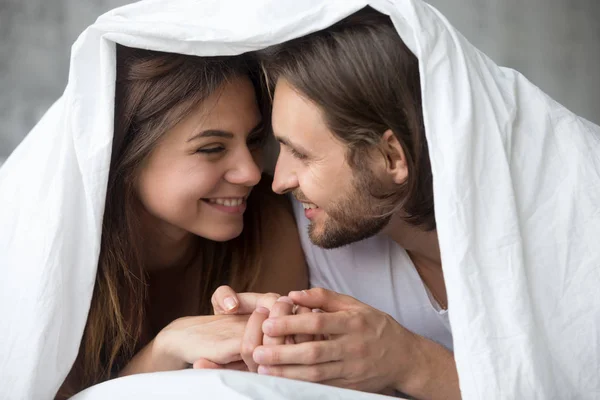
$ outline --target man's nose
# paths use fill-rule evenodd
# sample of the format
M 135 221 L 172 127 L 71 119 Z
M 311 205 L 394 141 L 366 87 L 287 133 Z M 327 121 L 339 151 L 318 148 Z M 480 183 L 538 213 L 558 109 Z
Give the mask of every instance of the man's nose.
M 274 177 L 273 181 L 272 188 L 275 193 L 282 194 L 287 193 L 293 190 L 298 187 L 298 182 L 296 173 L 292 169 L 283 155 L 280 153 L 276 163 Z

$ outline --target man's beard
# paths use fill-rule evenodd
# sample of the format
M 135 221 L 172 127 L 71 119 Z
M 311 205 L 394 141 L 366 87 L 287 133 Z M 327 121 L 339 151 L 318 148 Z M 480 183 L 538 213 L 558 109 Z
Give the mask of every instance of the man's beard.
M 308 228 L 309 237 L 314 245 L 327 249 L 333 249 L 366 239 L 380 233 L 389 223 L 393 208 L 388 201 L 376 198 L 372 193 L 381 191 L 383 184 L 368 170 L 355 171 L 350 193 L 339 201 L 331 204 L 326 211 L 327 217 L 318 228 L 315 222 L 311 222 Z M 301 199 L 305 198 L 298 189 L 296 197 Z

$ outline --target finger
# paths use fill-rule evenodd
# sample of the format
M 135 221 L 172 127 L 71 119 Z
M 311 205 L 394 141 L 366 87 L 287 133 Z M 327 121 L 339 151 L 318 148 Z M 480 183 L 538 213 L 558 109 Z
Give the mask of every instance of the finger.
M 314 335 L 306 334 L 301 334 L 297 335 L 294 335 L 294 342 L 298 344 L 315 340 L 315 336 Z M 295 315 L 298 315 L 310 313 L 313 311 L 309 308 L 301 306 L 297 306 Z
M 331 341 L 309 342 L 299 344 L 270 346 L 260 346 L 255 349 L 253 355 L 253 360 L 256 364 L 266 366 L 275 365 L 298 364 L 316 364 L 341 360 L 343 356 L 343 352 L 341 346 L 340 341 L 336 340 Z
M 262 326 L 263 333 L 272 337 L 279 336 L 305 334 L 309 335 L 324 334 L 339 334 L 346 333 L 353 330 L 351 320 L 354 315 L 342 312 L 330 313 L 316 313 L 312 312 L 298 315 L 294 315 L 275 317 L 267 319 Z
M 252 314 L 258 307 L 263 307 L 270 310 L 276 302 L 280 295 L 276 293 L 238 293 L 237 297 L 239 301 L 239 305 L 237 310 L 237 314 Z
M 222 314 L 250 314 L 258 307 L 263 307 L 270 309 L 280 295 L 275 293 L 237 293 L 227 286 L 221 286 L 216 290 L 211 299 L 215 315 Z
M 200 359 L 193 363 L 193 369 L 222 369 L 244 371 L 248 371 L 246 364 L 242 361 L 238 361 L 229 363 L 223 365 L 215 363 L 206 359 Z
M 273 305 L 269 314 L 269 318 L 272 317 L 276 317 L 288 315 L 292 315 L 294 305 L 292 301 L 289 297 L 283 296 L 278 298 L 274 305 Z M 263 345 L 278 345 L 285 344 L 286 340 L 286 336 L 274 336 L 264 335 L 263 340 Z
M 253 355 L 254 349 L 262 344 L 263 336 L 262 327 L 262 323 L 268 318 L 269 310 L 263 307 L 258 307 L 251 315 L 246 326 L 242 340 L 240 352 L 241 357 L 250 372 L 257 372 L 257 365 L 253 360 Z
M 262 295 L 257 299 L 256 303 L 256 307 L 264 307 L 270 310 L 271 310 L 274 305 L 276 304 L 277 300 L 281 297 L 279 294 L 275 293 L 266 293 Z
M 193 369 L 222 369 L 222 366 L 218 364 L 203 358 L 198 360 L 193 363 Z
M 344 295 L 328 290 L 321 288 L 313 288 L 313 289 L 298 291 L 291 291 L 288 296 L 292 299 L 295 304 L 313 309 L 318 308 L 328 312 L 347 310 L 354 306 L 363 304 L 352 297 Z
M 223 285 L 216 289 L 211 298 L 213 309 L 215 315 L 235 313 L 238 309 L 239 305 L 239 301 L 236 292 L 230 287 L 226 285 Z
M 328 334 L 316 334 L 318 335 L 314 335 L 313 340 L 316 341 L 328 340 L 330 339 L 330 335 Z M 320 309 L 312 309 L 311 312 L 321 313 L 325 312 Z
M 233 362 L 242 361 L 242 358 L 240 353 L 241 343 L 241 338 L 236 339 L 228 339 L 222 340 L 207 349 L 205 343 L 199 345 L 204 347 L 204 349 L 200 351 L 205 358 L 220 365 L 225 365 Z M 191 358 L 190 362 L 197 359 L 197 355 Z
M 275 376 L 311 382 L 323 382 L 339 380 L 342 375 L 343 363 L 339 361 L 332 362 L 314 365 L 294 365 L 272 366 L 259 366 L 258 371 L 259 374 Z
M 248 368 L 244 361 L 237 361 L 239 362 L 235 362 L 220 366 L 224 369 L 231 370 L 244 371 L 248 371 Z

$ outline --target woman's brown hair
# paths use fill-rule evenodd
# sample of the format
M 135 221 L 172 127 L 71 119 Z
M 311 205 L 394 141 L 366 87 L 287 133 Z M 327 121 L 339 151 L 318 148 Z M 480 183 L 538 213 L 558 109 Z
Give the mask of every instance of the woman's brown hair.
M 140 205 L 135 193 L 134 186 L 140 167 L 165 132 L 173 127 L 209 96 L 219 90 L 229 79 L 240 76 L 248 76 L 256 83 L 256 63 L 248 57 L 198 57 L 129 48 L 117 44 L 117 71 L 115 101 L 115 125 L 113 149 L 103 221 L 100 257 L 89 315 L 77 359 L 57 398 L 66 398 L 85 388 L 116 375 L 140 348 L 147 301 L 147 277 L 142 260 L 142 247 L 138 213 Z M 226 283 L 238 291 L 247 291 L 257 278 L 259 271 L 260 238 L 259 190 L 254 190 L 248 200 L 243 233 L 231 242 L 219 243 L 196 237 L 196 253 L 187 268 L 194 268 L 199 300 L 197 314 L 211 314 L 210 297 L 217 287 Z
M 352 168 L 366 168 L 364 150 L 378 146 L 385 131 L 391 129 L 402 146 L 407 160 L 409 175 L 407 181 L 392 192 L 384 193 L 374 193 L 375 187 L 370 188 L 373 195 L 390 203 L 389 208 L 402 208 L 408 222 L 429 229 L 435 229 L 432 175 L 422 113 L 419 67 L 418 61 L 400 38 L 389 17 L 367 7 L 328 28 L 291 41 L 262 50 L 259 54 L 270 89 L 274 87 L 278 78 L 283 78 L 300 93 L 319 106 L 328 127 L 337 138 L 348 145 L 347 159 Z

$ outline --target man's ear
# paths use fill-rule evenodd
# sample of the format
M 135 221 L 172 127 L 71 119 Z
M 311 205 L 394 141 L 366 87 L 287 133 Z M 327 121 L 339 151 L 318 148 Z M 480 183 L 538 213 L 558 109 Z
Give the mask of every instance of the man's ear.
M 399 185 L 404 183 L 408 177 L 408 166 L 404 150 L 397 138 L 392 131 L 388 129 L 384 133 L 381 140 L 382 150 L 386 160 L 386 172 L 393 182 Z

